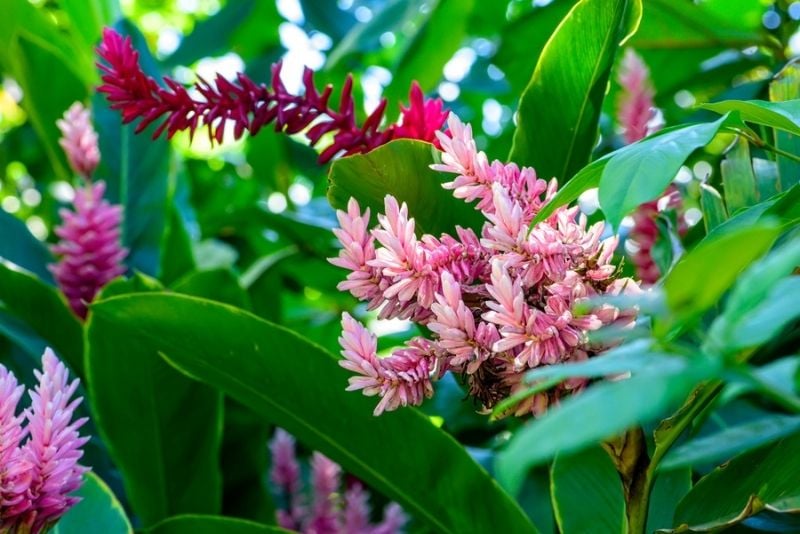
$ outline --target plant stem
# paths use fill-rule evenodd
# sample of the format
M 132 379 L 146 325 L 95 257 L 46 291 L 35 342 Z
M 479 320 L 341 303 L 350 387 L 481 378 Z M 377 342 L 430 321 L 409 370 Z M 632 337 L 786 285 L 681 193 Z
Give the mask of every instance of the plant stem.
M 631 482 L 627 502 L 629 524 L 628 528 L 629 534 L 645 534 L 649 507 L 649 500 L 656 477 L 656 472 L 659 464 L 665 455 L 698 414 L 706 408 L 722 390 L 722 382 L 717 380 L 701 386 L 701 390 L 690 405 L 679 411 L 676 415 L 662 423 L 656 431 L 656 447 L 650 460 L 646 461 L 644 469 L 636 473 L 636 477 Z

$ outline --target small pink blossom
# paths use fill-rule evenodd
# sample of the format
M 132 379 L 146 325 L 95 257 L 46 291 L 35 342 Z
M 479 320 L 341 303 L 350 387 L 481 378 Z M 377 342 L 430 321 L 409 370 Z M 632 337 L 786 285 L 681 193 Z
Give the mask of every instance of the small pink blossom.
M 64 114 L 63 118 L 57 121 L 57 125 L 63 135 L 59 142 L 65 153 L 69 163 L 74 172 L 85 179 L 90 179 L 100 160 L 100 153 L 98 145 L 98 136 L 92 125 L 89 111 L 79 102 L 75 102 Z
M 640 56 L 631 49 L 626 49 L 625 53 L 621 62 L 618 80 L 621 87 L 618 103 L 618 115 L 617 119 L 622 129 L 626 143 L 630 144 L 640 140 L 659 129 L 660 125 L 653 125 L 654 111 L 654 92 L 649 75 L 649 70 Z

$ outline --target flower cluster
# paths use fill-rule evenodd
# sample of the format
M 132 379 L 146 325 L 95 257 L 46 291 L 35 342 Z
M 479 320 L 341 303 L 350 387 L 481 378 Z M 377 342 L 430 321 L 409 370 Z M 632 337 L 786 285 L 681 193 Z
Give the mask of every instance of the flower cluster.
M 128 252 L 120 244 L 120 234 L 122 218 L 122 206 L 112 205 L 103 199 L 106 185 L 102 182 L 91 183 L 90 179 L 99 161 L 100 154 L 97 144 L 97 135 L 90 122 L 89 112 L 79 103 L 74 103 L 57 124 L 62 132 L 61 144 L 74 171 L 84 178 L 85 183 L 76 189 L 74 203 L 74 212 L 64 209 L 59 211 L 63 224 L 54 230 L 60 241 L 51 250 L 62 259 L 50 268 L 76 316 L 85 318 L 88 304 L 93 300 L 99 290 L 110 281 L 126 272 L 122 263 Z
M 74 411 L 83 399 L 71 399 L 80 381 L 68 382 L 68 371 L 51 350 L 47 348 L 42 359 L 42 371 L 34 371 L 39 384 L 30 393 L 31 407 L 18 414 L 17 408 L 25 387 L 19 385 L 14 375 L 0 364 L 0 532 L 39 534 L 46 531 L 80 499 L 71 495 L 81 486 L 86 468 L 78 464 L 82 454 L 81 448 L 89 438 L 80 436 L 78 431 L 87 419 L 72 421 Z
M 221 143 L 226 123 L 231 122 L 237 139 L 246 131 L 254 135 L 265 125 L 275 123 L 275 130 L 293 134 L 303 132 L 313 146 L 330 133 L 332 140 L 319 156 L 320 163 L 325 163 L 338 155 L 366 152 L 396 138 L 412 138 L 434 142 L 435 135 L 447 117 L 440 99 L 425 100 L 417 83 L 412 84 L 409 108 L 401 108 L 401 122 L 380 129 L 388 103 L 384 99 L 360 127 L 356 122 L 355 106 L 352 94 L 353 79 L 349 75 L 343 86 L 338 110 L 328 104 L 334 88 L 329 85 L 320 94 L 314 86 L 312 70 L 306 68 L 303 75 L 304 95 L 294 95 L 288 92 L 281 80 L 281 62 L 272 65 L 271 88 L 255 82 L 241 72 L 233 82 L 218 75 L 212 83 L 201 78 L 194 88 L 201 98 L 195 98 L 182 85 L 168 77 L 164 78 L 165 89 L 143 72 L 138 61 L 138 53 L 133 47 L 129 38 L 124 38 L 113 30 L 105 29 L 98 53 L 105 63 L 101 63 L 103 85 L 97 89 L 106 95 L 113 108 L 121 111 L 125 124 L 138 119 L 137 133 L 159 120 L 154 138 L 166 131 L 169 138 L 179 131 L 188 130 L 192 135 L 200 126 L 207 125 L 210 139 Z
M 454 180 L 443 185 L 459 199 L 475 203 L 486 219 L 479 237 L 473 230 L 456 227 L 456 236 L 415 235 L 415 222 L 406 205 L 387 195 L 384 214 L 377 215 L 378 227 L 370 229 L 370 210 L 362 212 L 355 198 L 350 200 L 347 212 L 337 212 L 341 228 L 333 230 L 344 248 L 331 263 L 351 271 L 339 287 L 368 303 L 368 309 L 380 309 L 379 318 L 409 318 L 433 332 L 433 339 L 415 338 L 387 358 L 378 358 L 376 337 L 345 312 L 340 342 L 344 358 L 339 364 L 354 373 L 348 388 L 381 397 L 374 414 L 408 405 L 417 405 L 433 394 L 433 381 L 449 370 L 463 377 L 471 395 L 487 410 L 524 387 L 525 372 L 539 366 L 590 358 L 608 347 L 589 342 L 587 333 L 613 323 L 631 324 L 633 316 L 604 303 L 584 314 L 574 312 L 575 306 L 593 297 L 639 291 L 636 281 L 618 277 L 618 269 L 610 262 L 618 240 L 613 237 L 601 241 L 603 222 L 590 226 L 577 208 L 562 207 L 529 231 L 531 220 L 555 193 L 558 184 L 539 179 L 533 169 L 495 161 L 490 163 L 484 153 L 477 150 L 470 127 L 451 115 L 448 121 L 449 135 L 439 133 L 442 163 L 433 165 L 435 170 L 456 175 Z M 571 380 L 548 392 L 526 399 L 513 410 L 516 415 L 538 414 L 563 395 L 584 387 L 584 380 Z
M 649 70 L 641 57 L 631 49 L 627 49 L 621 63 L 618 78 L 621 89 L 619 97 L 617 119 L 622 129 L 626 143 L 631 144 L 659 130 L 663 124 L 654 119 L 655 114 L 654 99 L 655 94 L 649 75 Z M 656 282 L 662 273 L 653 258 L 652 253 L 660 234 L 656 220 L 661 212 L 669 210 L 681 210 L 683 203 L 678 189 L 672 185 L 662 198 L 641 205 L 633 215 L 634 224 L 628 237 L 634 245 L 630 258 L 636 270 L 636 276 L 644 283 L 651 284 Z M 685 232 L 685 224 L 678 231 Z
M 407 519 L 398 503 L 390 503 L 384 510 L 383 520 L 377 526 L 371 523 L 370 495 L 358 481 L 354 481 L 345 491 L 343 499 L 339 493 L 341 482 L 341 468 L 322 454 L 314 452 L 311 459 L 312 503 L 307 506 L 301 481 L 299 464 L 296 457 L 294 437 L 278 428 L 270 445 L 272 456 L 271 479 L 280 491 L 285 507 L 277 511 L 278 524 L 283 528 L 309 534 L 395 534 L 401 531 Z

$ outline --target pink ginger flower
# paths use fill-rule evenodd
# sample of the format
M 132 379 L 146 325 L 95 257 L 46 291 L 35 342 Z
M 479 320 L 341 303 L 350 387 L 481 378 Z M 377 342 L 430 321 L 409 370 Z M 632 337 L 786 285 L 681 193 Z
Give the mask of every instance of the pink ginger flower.
M 121 206 L 110 204 L 102 198 L 106 187 L 103 181 L 92 184 L 88 184 L 76 190 L 73 212 L 63 209 L 59 212 L 63 222 L 55 231 L 60 240 L 52 251 L 61 258 L 58 264 L 51 266 L 51 270 L 75 314 L 84 319 L 87 313 L 87 306 L 107 283 L 125 272 L 125 268 L 122 263 L 128 251 L 120 245 Z
M 624 139 L 628 145 L 642 139 L 660 128 L 660 124 L 653 124 L 654 112 L 654 99 L 655 93 L 649 77 L 649 70 L 640 56 L 631 49 L 626 49 L 625 53 L 621 62 L 618 79 L 621 89 L 618 101 L 618 111 L 617 120 L 623 131 Z
M 238 73 L 234 82 L 219 75 L 210 83 L 202 79 L 194 86 L 199 98 L 192 95 L 179 83 L 167 76 L 163 80 L 164 88 L 141 70 L 137 51 L 133 47 L 130 39 L 107 28 L 97 52 L 103 62 L 99 64 L 104 84 L 97 90 L 107 96 L 112 108 L 121 111 L 124 124 L 139 120 L 136 132 L 140 132 L 152 123 L 160 123 L 154 134 L 158 138 L 164 131 L 171 138 L 176 132 L 187 130 L 192 136 L 199 127 L 207 126 L 211 141 L 222 142 L 226 123 L 234 124 L 234 138 L 239 139 L 246 131 L 255 136 L 264 126 L 274 123 L 275 130 L 290 134 L 303 133 L 313 147 L 323 138 L 332 137 L 332 143 L 321 152 L 318 162 L 325 163 L 338 156 L 367 152 L 396 138 L 411 138 L 436 143 L 435 132 L 440 129 L 446 117 L 441 99 L 425 99 L 418 84 L 411 84 L 409 108 L 401 107 L 401 123 L 381 127 L 387 105 L 385 98 L 360 126 L 356 123 L 356 106 L 352 95 L 353 77 L 348 76 L 342 89 L 339 107 L 329 105 L 333 89 L 329 84 L 320 94 L 313 83 L 313 71 L 306 69 L 303 76 L 304 94 L 294 95 L 288 92 L 280 78 L 282 63 L 272 65 L 271 88 L 255 82 L 243 73 Z
M 81 449 L 89 438 L 79 436 L 79 429 L 87 422 L 86 418 L 73 420 L 73 415 L 83 398 L 72 399 L 79 383 L 78 378 L 69 383 L 68 370 L 48 347 L 42 358 L 42 371 L 34 371 L 39 384 L 30 392 L 31 406 L 24 414 L 26 425 L 22 430 L 20 416 L 15 416 L 16 406 L 22 392 L 13 376 L 0 365 L 0 435 L 2 439 L 0 453 L 0 513 L 0 531 L 40 533 L 48 530 L 80 499 L 71 495 L 82 485 L 84 474 L 89 470 L 78 463 L 83 454 Z M 28 438 L 24 444 L 19 444 L 27 434 Z
M 100 154 L 98 144 L 98 136 L 91 123 L 90 112 L 79 102 L 75 102 L 65 113 L 62 119 L 57 120 L 57 125 L 62 134 L 59 143 L 63 149 L 74 172 L 86 180 L 90 179 L 100 160 Z
M 272 452 L 272 462 L 271 479 L 278 487 L 284 500 L 283 508 L 276 510 L 278 524 L 283 528 L 307 534 L 399 534 L 408 519 L 399 504 L 391 503 L 384 509 L 384 518 L 377 526 L 371 523 L 370 495 L 357 480 L 344 491 L 344 498 L 341 497 L 341 467 L 320 453 L 314 451 L 311 457 L 311 476 L 312 504 L 309 508 L 302 504 L 305 500 L 298 462 L 296 458 L 294 438 L 283 429 L 277 429 L 269 448 Z
M 448 121 L 450 135 L 438 134 L 442 148 L 441 163 L 431 166 L 436 170 L 457 175 L 453 181 L 442 185 L 467 202 L 475 202 L 486 219 L 479 239 L 472 231 L 456 228 L 457 236 L 416 235 L 415 223 L 406 205 L 387 195 L 384 214 L 378 214 L 379 226 L 369 231 L 369 211 L 362 214 L 357 202 L 351 198 L 347 212 L 338 212 L 341 228 L 334 231 L 344 247 L 332 263 L 351 271 L 340 287 L 368 303 L 368 309 L 380 309 L 379 317 L 406 317 L 430 329 L 433 339 L 415 338 L 386 358 L 378 358 L 376 338 L 348 314 L 343 314 L 342 366 L 354 373 L 347 389 L 380 396 L 375 415 L 407 405 L 417 405 L 433 394 L 433 382 L 446 372 L 458 373 L 469 387 L 469 392 L 486 410 L 523 387 L 525 372 L 536 367 L 595 357 L 608 347 L 592 345 L 588 333 L 613 323 L 632 324 L 633 316 L 606 304 L 584 314 L 573 313 L 575 306 L 595 297 L 639 290 L 635 281 L 620 278 L 612 261 L 617 238 L 601 239 L 605 223 L 588 226 L 586 217 L 576 208 L 561 207 L 530 231 L 528 226 L 543 205 L 556 193 L 557 182 L 538 179 L 534 170 L 496 161 L 489 163 L 485 153 L 478 151 L 470 129 L 451 114 Z M 562 396 L 579 390 L 586 382 L 573 379 L 516 407 L 516 415 L 539 414 Z

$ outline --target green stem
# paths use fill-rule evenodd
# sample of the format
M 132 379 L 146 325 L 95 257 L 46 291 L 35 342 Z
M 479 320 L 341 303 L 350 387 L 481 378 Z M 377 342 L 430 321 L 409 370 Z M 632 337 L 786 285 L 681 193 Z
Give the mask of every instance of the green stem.
M 794 160 L 792 161 L 800 162 L 800 156 L 783 150 L 768 143 L 759 137 L 751 135 L 746 131 L 736 128 L 731 128 L 734 132 L 742 136 L 755 145 L 779 155 Z
M 660 432 L 657 429 L 656 447 L 642 475 L 633 481 L 628 503 L 629 534 L 645 534 L 650 495 L 655 481 L 658 466 L 665 455 L 695 418 L 699 414 L 709 405 L 722 390 L 723 383 L 717 380 L 703 386 L 695 401 L 682 413 L 678 412 L 674 425 Z

